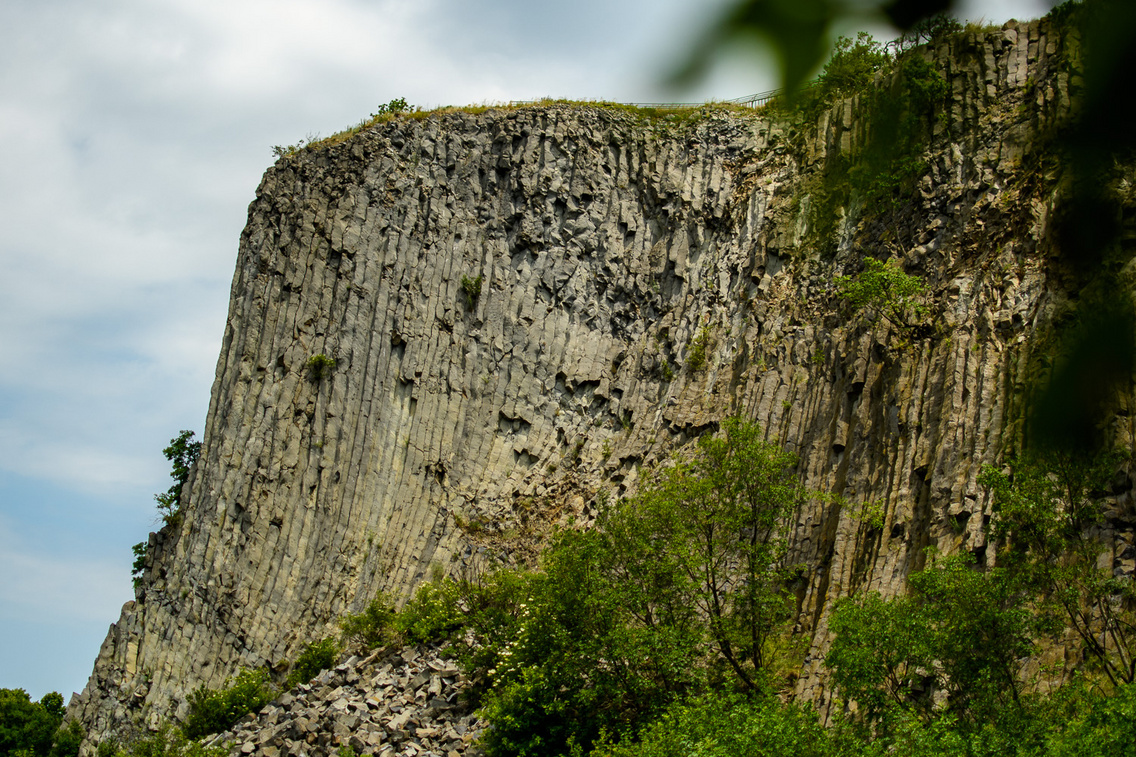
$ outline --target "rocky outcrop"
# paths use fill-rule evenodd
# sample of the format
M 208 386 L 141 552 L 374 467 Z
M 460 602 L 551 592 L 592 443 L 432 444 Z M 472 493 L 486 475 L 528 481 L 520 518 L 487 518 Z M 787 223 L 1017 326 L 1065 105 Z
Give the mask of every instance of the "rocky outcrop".
M 254 714 L 248 715 L 230 730 L 203 741 L 205 745 L 227 748 L 233 757 L 326 757 L 343 753 L 414 757 L 475 757 L 481 753 L 476 742 L 484 727 L 461 696 L 469 684 L 455 663 L 431 648 L 409 647 L 391 652 L 349 657 L 330 670 L 284 694 Z
M 975 477 L 1019 439 L 1029 379 L 1043 363 L 1033 346 L 1066 294 L 1054 278 L 1049 253 L 1054 179 L 1031 151 L 1035 138 L 1070 109 L 1070 52 L 1044 22 L 964 36 L 931 52 L 951 92 L 929 124 L 924 176 L 900 212 L 865 207 L 855 193 L 835 208 L 832 234 L 819 239 L 818 214 L 834 166 L 867 138 L 857 100 L 839 103 L 812 124 L 793 124 L 771 115 L 710 109 L 667 120 L 616 108 L 552 105 L 398 118 L 282 159 L 265 173 L 243 233 L 201 456 L 184 491 L 181 526 L 152 536 L 143 584 L 108 634 L 89 684 L 69 710 L 98 735 L 184 711 L 184 695 L 200 684 L 217 686 L 238 668 L 280 663 L 381 590 L 403 597 L 430 570 L 471 571 L 491 556 L 529 560 L 552 524 L 588 524 L 598 493 L 633 490 L 640 472 L 736 412 L 760 422 L 768 437 L 798 453 L 803 484 L 844 497 L 816 499 L 793 522 L 793 557 L 810 566 L 795 587 L 800 607 L 798 631 L 814 641 L 798 685 L 801 695 L 817 698 L 831 602 L 861 586 L 895 594 L 930 545 L 987 558 L 985 528 L 990 506 Z M 934 329 L 914 339 L 842 308 L 833 280 L 856 272 L 867 255 L 896 258 L 928 284 Z M 1131 445 L 1131 416 L 1124 415 L 1113 433 Z M 318 354 L 335 360 L 322 374 L 308 364 Z M 861 517 L 878 504 L 882 519 Z

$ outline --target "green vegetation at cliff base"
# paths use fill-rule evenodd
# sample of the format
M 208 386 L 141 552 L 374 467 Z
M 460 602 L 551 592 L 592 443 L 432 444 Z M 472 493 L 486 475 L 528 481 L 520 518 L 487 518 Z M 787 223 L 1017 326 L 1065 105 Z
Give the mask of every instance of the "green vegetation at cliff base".
M 835 637 L 824 659 L 832 685 L 821 700 L 828 715 L 827 726 L 811 705 L 794 702 L 794 688 L 805 661 L 807 632 L 795 628 L 809 571 L 786 552 L 787 530 L 804 498 L 823 496 L 796 487 L 793 457 L 766 441 L 755 425 L 731 419 L 719 435 L 703 437 L 694 455 L 648 475 L 638 496 L 606 504 L 593 531 L 560 531 L 536 570 L 502 569 L 481 576 L 428 581 L 399 613 L 379 596 L 364 613 L 344 619 L 344 633 L 365 644 L 442 643 L 462 664 L 474 683 L 470 699 L 490 726 L 481 743 L 489 757 L 592 754 L 596 757 L 661 757 L 673 755 L 1114 755 L 1136 743 L 1136 592 L 1131 579 L 1096 566 L 1104 545 L 1094 533 L 1118 458 L 1021 458 L 984 471 L 980 480 L 995 502 L 992 535 L 1000 547 L 993 564 L 978 564 L 967 552 L 948 556 L 929 551 L 925 568 L 911 575 L 908 594 L 888 599 L 867 591 L 839 601 L 829 618 Z M 1030 668 L 1048 644 L 1068 643 L 1067 628 L 1081 636 L 1080 661 L 1067 671 Z M 851 513 L 867 511 L 830 497 Z M 878 529 L 883 523 L 864 517 L 865 527 Z

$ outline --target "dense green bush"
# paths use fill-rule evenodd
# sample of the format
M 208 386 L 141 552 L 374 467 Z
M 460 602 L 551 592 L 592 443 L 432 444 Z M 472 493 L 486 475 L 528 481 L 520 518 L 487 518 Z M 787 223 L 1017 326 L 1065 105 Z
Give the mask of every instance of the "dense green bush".
M 712 349 L 710 329 L 707 327 L 702 327 L 688 345 L 686 360 L 687 369 L 694 374 L 706 366 L 708 349 Z
M 886 601 L 871 593 L 838 604 L 831 625 L 837 635 L 825 660 L 843 696 L 858 703 L 862 713 L 886 733 L 894 722 L 913 717 L 927 722 L 948 713 L 962 726 L 971 727 L 998 718 L 998 713 L 1019 711 L 1024 707 L 1021 668 L 1032 651 L 1038 624 L 1027 606 L 1028 598 L 1015 574 L 1001 569 L 978 570 L 961 555 L 943 559 L 932 558 L 932 565 L 910 577 L 911 595 Z M 934 702 L 931 695 L 936 692 L 948 695 L 945 706 Z
M 361 613 L 348 615 L 341 619 L 339 623 L 344 642 L 359 644 L 368 650 L 394 643 L 398 637 L 394 622 L 397 616 L 396 611 L 384 595 L 380 592 Z
M 371 114 L 371 119 L 383 119 L 405 113 L 413 113 L 419 109 L 415 106 L 409 106 L 405 98 L 395 98 L 385 104 L 382 104 L 377 107 L 376 112 Z
M 322 671 L 333 666 L 337 660 L 340 650 L 334 638 L 328 637 L 319 641 L 313 642 L 307 645 L 294 662 L 285 683 L 285 688 L 292 688 L 298 684 L 308 682 Z
M 630 593 L 613 579 L 621 558 L 601 532 L 562 532 L 543 556 L 541 571 L 530 579 L 530 600 L 521 604 L 516 633 L 494 649 L 493 667 L 485 671 L 490 687 L 485 695 L 484 716 L 494 725 L 485 737 L 485 748 L 490 755 L 563 754 L 573 743 L 586 750 L 603 731 L 621 734 L 639 728 L 698 676 L 695 640 L 662 622 L 649 627 L 635 619 L 635 608 L 623 603 Z
M 269 683 L 267 673 L 262 670 L 245 670 L 239 673 L 220 689 L 209 689 L 203 686 L 191 693 L 188 698 L 189 710 L 182 729 L 186 738 L 193 739 L 228 729 L 247 713 L 257 711 L 272 699 L 276 692 Z
M 818 757 L 835 753 L 833 735 L 820 726 L 814 713 L 809 709 L 792 705 L 784 706 L 773 697 L 748 698 L 728 693 L 715 696 L 703 696 L 688 702 L 676 704 L 644 730 L 639 740 L 630 739 L 616 744 L 603 744 L 593 753 L 593 757 L 738 757 Z
M 1070 700 L 1073 705 L 1069 707 L 1065 717 L 1051 721 L 1060 724 L 1055 728 L 1051 728 L 1045 743 L 1045 753 L 1057 757 L 1112 757 L 1116 755 L 1131 754 L 1136 750 L 1136 684 L 1130 683 L 1115 688 L 1110 695 L 1104 695 L 1100 690 L 1088 691 L 1081 690 Z
M 71 721 L 60 726 L 54 735 L 52 747 L 50 753 L 51 757 L 77 757 L 83 740 L 85 736 L 85 732 L 79 722 Z
M 404 606 L 394 622 L 394 627 L 405 640 L 414 643 L 426 643 L 446 640 L 456 631 L 465 626 L 466 619 L 459 605 L 463 588 L 455 581 L 447 578 L 422 584 L 408 603 Z
M 862 91 L 870 85 L 876 75 L 890 65 L 891 57 L 882 44 L 873 39 L 867 32 L 859 32 L 855 40 L 842 36 L 837 39 L 831 57 L 824 67 L 811 94 L 824 102 L 830 102 L 840 96 L 849 96 Z

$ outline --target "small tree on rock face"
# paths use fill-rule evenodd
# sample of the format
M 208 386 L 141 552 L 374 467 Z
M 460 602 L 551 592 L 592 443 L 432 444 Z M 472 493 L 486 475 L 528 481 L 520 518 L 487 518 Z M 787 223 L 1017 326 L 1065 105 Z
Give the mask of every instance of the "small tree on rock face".
M 163 521 L 166 525 L 178 525 L 182 514 L 180 500 L 181 491 L 188 479 L 192 467 L 196 462 L 200 454 L 202 442 L 193 440 L 195 433 L 189 430 L 182 430 L 163 451 L 164 456 L 171 462 L 171 478 L 175 479 L 168 491 L 154 495 L 155 500 Z M 148 543 L 144 541 L 133 545 L 134 560 L 132 566 L 133 587 L 139 588 L 147 559 Z
M 921 278 L 904 273 L 899 265 L 870 258 L 864 258 L 864 270 L 856 276 L 842 276 L 837 278 L 837 292 L 856 312 L 865 311 L 874 320 L 882 317 L 907 337 L 919 336 L 929 329 L 926 319 L 927 309 L 917 301 L 927 289 Z
M 473 311 L 476 307 L 482 291 L 483 276 L 479 275 L 473 278 L 463 275 L 461 278 L 461 288 L 467 309 Z
M 306 363 L 309 370 L 309 378 L 314 382 L 318 382 L 331 375 L 337 365 L 337 361 L 327 355 L 322 353 L 318 353 L 310 357 Z
M 418 111 L 417 107 L 408 105 L 406 98 L 395 98 L 387 103 L 378 106 L 375 113 L 371 113 L 371 118 L 389 117 L 405 113 L 412 113 Z
M 994 499 L 993 535 L 1003 543 L 998 560 L 1022 576 L 1038 598 L 1042 613 L 1049 616 L 1057 627 L 1069 627 L 1078 635 L 1090 666 L 1099 669 L 1114 684 L 1136 682 L 1136 584 L 1130 576 L 1114 573 L 1110 564 L 1101 567 L 1098 559 L 1109 551 L 1095 527 L 1103 518 L 1102 500 L 1119 461 L 1116 456 L 1104 455 L 1093 458 L 1055 453 L 1012 461 L 1009 474 L 987 465 L 978 481 L 990 490 Z
M 167 492 L 155 495 L 155 500 L 165 523 L 176 523 L 180 516 L 180 494 L 183 487 L 188 480 L 190 471 L 200 454 L 202 442 L 193 440 L 195 433 L 189 430 L 182 430 L 162 452 L 171 464 L 171 477 L 175 480 Z
M 884 69 L 891 62 L 891 58 L 884 47 L 866 32 L 859 32 L 855 40 L 841 36 L 837 40 L 831 57 L 824 67 L 821 75 L 818 80 L 818 87 L 823 98 L 829 99 L 833 96 L 846 96 L 854 94 L 866 88 L 872 81 L 876 73 Z
M 902 53 L 922 44 L 936 42 L 963 31 L 963 26 L 957 19 L 946 14 L 941 13 L 921 19 L 890 43 L 897 53 Z

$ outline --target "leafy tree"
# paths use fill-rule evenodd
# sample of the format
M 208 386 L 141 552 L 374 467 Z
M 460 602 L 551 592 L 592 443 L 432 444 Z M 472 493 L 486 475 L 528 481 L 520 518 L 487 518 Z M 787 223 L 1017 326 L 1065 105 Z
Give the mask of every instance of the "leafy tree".
M 485 741 L 490 755 L 562 754 L 575 747 L 586 749 L 604 732 L 615 738 L 627 737 L 659 715 L 670 703 L 703 689 L 713 680 L 754 693 L 771 691 L 769 670 L 775 656 L 774 640 L 792 614 L 793 604 L 785 583 L 783 523 L 802 495 L 793 475 L 794 457 L 762 439 L 758 426 L 729 418 L 720 436 L 703 436 L 692 459 L 671 465 L 635 497 L 615 503 L 603 513 L 593 531 L 560 533 L 542 557 L 541 570 L 528 580 L 528 597 L 511 637 L 496 649 L 483 715 L 492 725 Z
M 865 311 L 872 320 L 882 317 L 902 333 L 911 336 L 921 333 L 927 311 L 917 300 L 927 290 L 921 279 L 903 272 L 897 263 L 884 262 L 871 258 L 864 258 L 864 268 L 857 276 L 841 276 L 837 278 L 837 292 L 856 312 Z
M 928 632 L 915 598 L 904 596 L 885 601 L 875 591 L 838 602 L 832 617 L 831 626 L 835 639 L 825 661 L 844 699 L 855 701 L 869 721 L 877 722 L 891 716 L 897 710 L 925 720 L 930 719 L 932 705 L 925 679 L 934 665 L 934 654 Z
M 155 500 L 163 521 L 166 525 L 178 525 L 182 516 L 180 498 L 181 490 L 187 481 L 192 467 L 199 458 L 202 442 L 193 440 L 195 432 L 183 429 L 162 452 L 171 464 L 171 478 L 175 479 L 168 491 L 154 495 Z M 133 585 L 137 589 L 141 584 L 148 554 L 148 542 L 144 541 L 131 546 L 134 557 L 132 568 Z
M 891 57 L 882 44 L 876 41 L 866 32 L 859 32 L 855 40 L 842 36 L 837 39 L 831 57 L 824 67 L 817 83 L 817 89 L 823 100 L 829 100 L 836 96 L 846 96 L 862 91 L 871 83 L 875 74 L 888 66 L 891 61 Z
M 937 688 L 948 693 L 948 709 L 961 719 L 980 722 L 1001 708 L 1020 705 L 1023 684 L 1020 673 L 1024 661 L 1034 650 L 1033 640 L 1037 627 L 1027 603 L 1029 598 L 1020 580 L 1013 572 L 1000 568 L 981 570 L 974 567 L 968 554 L 935 559 L 931 566 L 910 576 L 912 592 L 921 605 L 921 615 L 930 633 L 930 647 L 935 656 L 934 674 Z
M 19 754 L 47 757 L 52 753 L 53 742 L 57 737 L 64 716 L 63 697 L 57 692 L 49 692 L 38 702 L 33 702 L 24 689 L 0 689 L 0 755 Z M 67 747 L 69 742 L 64 741 L 60 746 L 61 751 Z M 63 738 L 70 732 L 64 729 Z
M 836 608 L 832 623 L 837 635 L 825 661 L 845 698 L 858 702 L 867 718 L 889 730 L 909 716 L 928 724 L 941 715 L 931 699 L 935 691 L 947 694 L 946 711 L 961 725 L 973 728 L 1007 710 L 1022 710 L 1021 666 L 1032 651 L 1037 624 L 1027 605 L 1028 596 L 1014 573 L 1001 569 L 977 570 L 964 555 L 935 559 L 930 566 L 910 577 L 911 595 L 885 601 L 874 593 L 841 602 Z
M 892 45 L 899 54 L 922 44 L 936 42 L 963 31 L 963 26 L 957 19 L 944 13 L 940 13 L 920 19 L 893 41 Z
M 719 658 L 744 688 L 752 690 L 766 685 L 762 679 L 769 666 L 770 643 L 776 630 L 791 614 L 791 602 L 783 586 L 790 570 L 782 565 L 785 547 L 782 523 L 804 496 L 793 475 L 795 456 L 762 439 L 759 426 L 733 418 L 723 422 L 723 435 L 701 437 L 695 459 L 669 467 L 654 484 L 621 508 L 612 527 L 635 533 L 618 522 L 620 518 L 638 521 L 638 543 L 626 539 L 622 549 L 649 555 L 658 567 L 649 569 L 654 573 L 666 569 L 667 574 L 654 578 L 663 598 L 673 603 L 689 602 L 706 621 L 706 630 Z
M 200 454 L 202 442 L 193 440 L 195 433 L 189 430 L 182 430 L 162 452 L 171 465 L 171 477 L 175 480 L 166 493 L 155 494 L 155 500 L 166 524 L 175 523 L 180 519 L 180 496 L 182 488 L 188 480 L 191 469 L 196 462 Z
M 1018 459 L 1011 464 L 1009 473 L 987 466 L 978 480 L 993 494 L 995 513 L 991 531 L 1002 543 L 999 560 L 1018 572 L 1038 596 L 1040 608 L 1057 627 L 1070 627 L 1081 640 L 1083 650 L 1113 684 L 1136 682 L 1136 586 L 1130 576 L 1114 575 L 1111 566 L 1099 567 L 1098 558 L 1107 551 L 1095 527 L 1102 519 L 1102 498 L 1119 461 L 1115 455 L 1101 455 L 1093 457 L 1056 451 L 1037 457 Z

